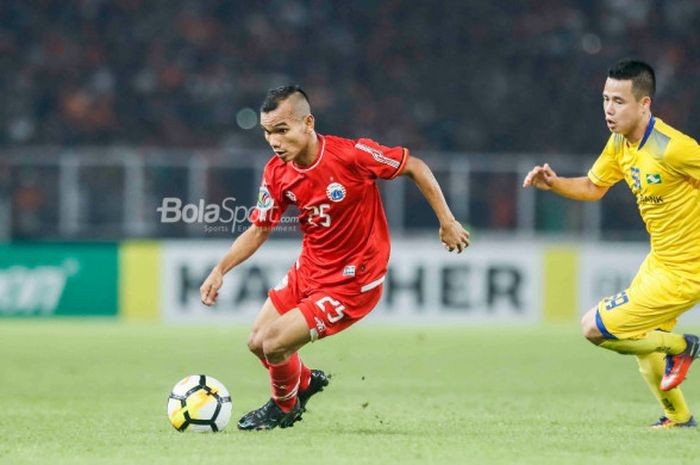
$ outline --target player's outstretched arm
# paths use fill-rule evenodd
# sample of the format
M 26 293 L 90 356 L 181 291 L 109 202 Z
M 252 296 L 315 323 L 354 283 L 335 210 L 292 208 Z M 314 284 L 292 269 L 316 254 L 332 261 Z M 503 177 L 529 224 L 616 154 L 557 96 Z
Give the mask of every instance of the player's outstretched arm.
M 603 197 L 608 190 L 608 187 L 602 187 L 595 184 L 587 177 L 566 178 L 557 176 L 556 172 L 546 163 L 542 166 L 535 166 L 526 176 L 523 182 L 523 188 L 532 187 L 546 191 L 552 191 L 562 196 L 576 200 L 587 201 L 596 201 Z
M 234 241 L 230 249 L 217 265 L 212 270 L 200 288 L 200 294 L 202 302 L 208 306 L 213 305 L 218 297 L 218 292 L 223 282 L 223 276 L 229 271 L 252 255 L 268 238 L 271 232 L 269 228 L 262 228 L 255 225 L 252 225 Z
M 414 157 L 410 157 L 407 162 L 402 173 L 412 179 L 416 184 L 434 211 L 440 223 L 439 237 L 446 249 L 450 251 L 456 250 L 459 254 L 469 245 L 469 240 L 470 234 L 454 217 L 447 204 L 438 182 L 429 167 L 421 159 Z

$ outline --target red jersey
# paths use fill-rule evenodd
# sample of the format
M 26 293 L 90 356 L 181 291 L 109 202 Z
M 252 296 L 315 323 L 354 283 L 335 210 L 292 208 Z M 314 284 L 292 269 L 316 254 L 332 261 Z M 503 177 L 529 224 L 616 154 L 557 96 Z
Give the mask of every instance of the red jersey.
M 304 236 L 302 250 L 296 265 L 298 271 L 311 286 L 320 288 L 346 285 L 360 293 L 382 284 L 386 272 L 390 251 L 389 231 L 379 191 L 375 182 L 377 178 L 392 179 L 402 173 L 409 156 L 408 150 L 402 147 L 388 148 L 368 139 L 352 140 L 334 136 L 319 136 L 320 148 L 315 160 L 305 168 L 293 162 L 285 163 L 275 155 L 266 165 L 256 208 L 252 216 L 252 222 L 259 227 L 274 227 L 290 204 L 296 205 L 300 212 L 298 219 Z

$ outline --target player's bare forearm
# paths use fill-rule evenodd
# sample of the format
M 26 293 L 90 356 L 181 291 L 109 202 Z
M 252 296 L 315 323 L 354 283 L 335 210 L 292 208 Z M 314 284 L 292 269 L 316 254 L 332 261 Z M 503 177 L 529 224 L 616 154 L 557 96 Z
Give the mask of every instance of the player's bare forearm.
M 255 225 L 252 225 L 234 241 L 229 250 L 219 263 L 217 267 L 223 275 L 253 255 L 262 244 L 268 239 L 270 232 L 270 228 L 262 228 Z
M 421 159 L 412 156 L 407 162 L 401 175 L 405 175 L 413 180 L 434 211 L 439 221 L 440 225 L 439 235 L 440 239 L 447 250 L 451 251 L 455 250 L 459 253 L 469 245 L 469 232 L 465 230 L 461 224 L 456 220 L 448 206 L 438 182 L 429 167 Z
M 409 177 L 413 180 L 436 214 L 440 224 L 444 224 L 455 219 L 450 210 L 447 204 L 439 184 L 427 164 L 420 159 L 412 156 L 407 162 L 402 174 Z
M 267 239 L 270 233 L 269 229 L 252 225 L 248 229 L 235 240 L 227 253 L 221 260 L 212 270 L 200 288 L 200 294 L 202 302 L 209 307 L 214 304 L 218 297 L 218 292 L 223 283 L 223 276 L 229 271 L 252 255 Z
M 562 196 L 572 199 L 582 201 L 596 201 L 604 196 L 608 189 L 596 185 L 587 177 L 566 178 L 558 177 L 551 186 L 552 191 Z
M 541 190 L 550 191 L 571 199 L 585 201 L 595 201 L 601 199 L 606 193 L 609 187 L 602 187 L 595 184 L 587 177 L 579 177 L 571 178 L 559 177 L 553 169 L 546 163 L 541 166 L 535 166 L 526 176 L 523 182 L 523 187 L 534 187 Z

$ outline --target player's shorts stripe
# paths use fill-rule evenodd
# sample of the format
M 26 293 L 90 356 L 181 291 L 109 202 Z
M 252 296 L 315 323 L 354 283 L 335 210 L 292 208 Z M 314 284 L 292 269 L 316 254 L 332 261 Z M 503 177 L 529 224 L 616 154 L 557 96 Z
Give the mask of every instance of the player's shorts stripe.
M 599 330 L 606 339 L 618 339 L 614 335 L 609 332 L 605 326 L 601 318 L 600 314 L 598 310 L 596 310 L 596 325 Z
M 361 287 L 360 292 L 363 293 L 368 291 L 377 287 L 383 283 L 385 279 L 385 276 L 382 276 L 382 277 L 376 280 Z
M 316 342 L 314 341 L 318 340 L 319 336 L 318 330 L 316 328 L 312 328 L 311 330 L 310 328 L 310 341 L 312 342 Z
M 378 150 L 361 143 L 356 143 L 355 147 L 370 154 L 377 162 L 385 164 L 397 169 L 400 167 L 400 162 L 391 158 L 385 156 L 382 152 Z

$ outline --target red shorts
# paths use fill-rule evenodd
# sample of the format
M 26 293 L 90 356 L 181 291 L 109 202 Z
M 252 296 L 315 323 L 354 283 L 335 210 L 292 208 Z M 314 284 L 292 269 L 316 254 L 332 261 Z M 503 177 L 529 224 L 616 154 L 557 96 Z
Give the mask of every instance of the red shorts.
M 366 316 L 376 305 L 381 298 L 383 287 L 383 278 L 363 287 L 366 291 L 358 293 L 356 288 L 351 289 L 347 286 L 328 287 L 321 289 L 317 287 L 310 288 L 296 268 L 292 267 L 281 283 L 267 293 L 279 314 L 284 314 L 294 308 L 300 309 L 309 327 L 312 341 L 340 332 Z

